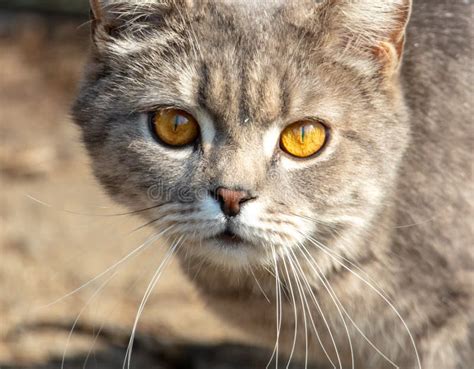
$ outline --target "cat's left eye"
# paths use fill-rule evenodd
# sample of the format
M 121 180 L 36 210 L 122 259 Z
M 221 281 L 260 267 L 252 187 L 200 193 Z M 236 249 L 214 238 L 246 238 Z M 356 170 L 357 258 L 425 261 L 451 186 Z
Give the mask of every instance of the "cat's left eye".
M 327 130 L 324 124 L 317 121 L 307 120 L 303 120 L 292 124 L 285 128 L 281 135 L 280 144 L 281 149 L 292 156 L 298 158 L 309 158 L 322 150 L 327 140 Z
M 199 125 L 194 117 L 185 111 L 177 109 L 165 108 L 167 109 L 161 109 L 152 115 L 151 127 L 158 139 L 170 146 L 179 147 L 191 144 L 198 139 L 200 130 Z

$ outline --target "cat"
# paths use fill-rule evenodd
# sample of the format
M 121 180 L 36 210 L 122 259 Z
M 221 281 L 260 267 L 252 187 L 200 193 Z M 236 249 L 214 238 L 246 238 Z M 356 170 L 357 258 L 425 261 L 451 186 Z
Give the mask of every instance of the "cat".
M 245 1 L 179 0 L 105 1 L 92 0 L 92 53 L 72 112 L 92 160 L 93 172 L 114 199 L 145 217 L 161 239 L 169 239 L 170 247 L 213 310 L 255 337 L 255 344 L 273 349 L 272 365 L 283 366 L 292 359 L 325 367 L 351 368 L 466 369 L 474 362 L 472 210 L 472 2 L 457 0 L 405 0 Z

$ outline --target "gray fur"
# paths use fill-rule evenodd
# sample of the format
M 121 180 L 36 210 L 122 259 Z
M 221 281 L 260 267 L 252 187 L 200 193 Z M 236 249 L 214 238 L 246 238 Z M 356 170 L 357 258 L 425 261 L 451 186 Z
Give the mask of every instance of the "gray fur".
M 300 242 L 306 246 L 353 322 L 379 350 L 403 368 L 418 368 L 414 348 L 404 324 L 385 301 L 348 268 L 375 281 L 405 321 L 415 341 L 423 369 L 465 369 L 473 362 L 472 333 L 473 252 L 472 205 L 472 34 L 472 2 L 445 0 L 415 1 L 401 71 L 397 51 L 402 44 L 409 1 L 342 0 L 285 2 L 279 1 L 247 2 L 183 0 L 94 3 L 93 50 L 80 93 L 73 109 L 75 120 L 81 129 L 97 177 L 114 198 L 135 210 L 163 204 L 145 215 L 160 230 L 173 225 L 170 239 L 186 236 L 186 245 L 177 253 L 184 267 L 217 312 L 255 334 L 256 343 L 273 346 L 275 339 L 275 278 L 265 270 L 273 267 L 271 244 L 277 254 L 280 277 L 285 275 L 283 260 L 298 259 L 333 333 L 346 366 L 349 347 L 345 328 L 332 298 L 299 249 Z M 181 161 L 158 146 L 146 129 L 143 116 L 161 106 L 177 106 L 214 123 L 216 136 L 210 146 L 196 145 Z M 322 154 L 291 171 L 282 164 L 291 160 L 275 145 L 272 156 L 264 156 L 264 134 L 274 126 L 281 128 L 305 117 L 318 117 L 330 127 L 332 137 Z M 210 220 L 199 199 L 219 186 L 248 190 L 263 206 L 256 225 L 239 223 L 239 218 L 230 221 L 232 229 L 248 242 L 238 250 L 208 241 L 223 230 L 221 214 Z M 387 363 L 349 322 L 349 331 L 359 365 L 365 368 L 383 369 Z M 294 331 L 292 302 L 284 300 L 280 351 L 290 353 Z M 336 358 L 329 334 L 317 310 L 313 309 L 316 326 L 331 358 Z M 314 336 L 310 342 L 311 361 L 329 364 Z M 298 327 L 297 354 L 304 358 L 304 328 Z M 341 262 L 308 240 L 310 236 L 347 261 Z M 287 298 L 297 282 L 293 277 L 286 280 Z M 273 303 L 269 305 L 261 294 L 260 286 Z M 158 197 L 149 197 L 159 183 Z M 298 306 L 301 325 L 303 312 Z

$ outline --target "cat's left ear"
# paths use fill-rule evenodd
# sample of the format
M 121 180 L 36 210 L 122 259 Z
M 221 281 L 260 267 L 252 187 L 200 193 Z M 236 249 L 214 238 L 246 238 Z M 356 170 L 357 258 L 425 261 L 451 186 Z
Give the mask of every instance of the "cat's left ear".
M 321 7 L 323 18 L 341 46 L 362 53 L 368 54 L 381 64 L 385 73 L 393 73 L 397 71 L 402 59 L 405 41 L 406 28 L 411 14 L 412 0 L 327 0 Z

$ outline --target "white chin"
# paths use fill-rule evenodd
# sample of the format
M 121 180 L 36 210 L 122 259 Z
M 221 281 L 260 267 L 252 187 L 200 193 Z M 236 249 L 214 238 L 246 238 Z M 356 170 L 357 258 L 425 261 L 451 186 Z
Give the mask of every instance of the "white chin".
M 193 244 L 195 245 L 189 245 L 192 249 L 191 253 L 216 265 L 231 269 L 238 269 L 247 268 L 251 266 L 266 264 L 268 262 L 265 250 L 262 245 L 255 245 L 240 239 L 234 240 L 230 239 L 212 238 Z

